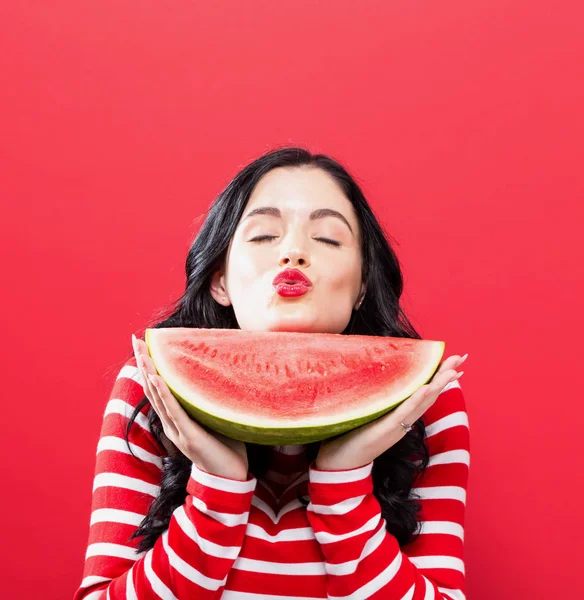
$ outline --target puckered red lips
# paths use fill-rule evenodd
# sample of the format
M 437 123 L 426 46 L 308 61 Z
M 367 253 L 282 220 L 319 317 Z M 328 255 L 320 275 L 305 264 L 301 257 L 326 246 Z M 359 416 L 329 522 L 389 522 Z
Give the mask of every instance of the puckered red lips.
M 312 286 L 311 280 L 303 273 L 297 269 L 285 269 L 276 276 L 273 281 L 273 285 L 275 286 L 282 283 L 291 285 L 298 284 L 302 284 L 308 287 Z

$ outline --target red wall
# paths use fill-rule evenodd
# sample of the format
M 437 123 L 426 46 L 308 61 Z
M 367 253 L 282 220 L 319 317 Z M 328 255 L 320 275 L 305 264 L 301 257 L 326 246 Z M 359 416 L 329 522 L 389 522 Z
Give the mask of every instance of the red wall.
M 472 600 L 576 597 L 581 589 L 583 479 L 581 361 L 576 331 L 582 333 L 582 262 L 584 98 L 584 10 L 579 2 L 496 0 L 436 2 L 310 1 L 136 2 L 53 0 L 49 2 L 5 2 L 0 9 L 0 196 L 2 200 L 2 399 L 2 597 L 53 600 L 71 597 L 81 578 L 87 536 L 97 436 L 113 377 L 130 350 L 130 338 L 158 309 L 181 294 L 186 250 L 209 203 L 240 167 L 277 143 L 299 143 L 342 159 L 355 174 L 397 245 L 406 277 L 405 307 L 424 337 L 447 340 L 447 354 L 470 352 L 462 381 L 469 409 L 472 451 L 466 530 L 467 597 Z

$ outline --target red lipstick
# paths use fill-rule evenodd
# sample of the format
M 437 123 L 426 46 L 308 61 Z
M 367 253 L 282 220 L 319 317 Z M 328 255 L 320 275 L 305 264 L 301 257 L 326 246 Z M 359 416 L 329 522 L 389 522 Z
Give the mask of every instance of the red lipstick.
M 279 295 L 288 297 L 304 295 L 310 288 L 313 285 L 309 278 L 297 269 L 285 269 L 276 276 L 273 281 L 273 285 Z

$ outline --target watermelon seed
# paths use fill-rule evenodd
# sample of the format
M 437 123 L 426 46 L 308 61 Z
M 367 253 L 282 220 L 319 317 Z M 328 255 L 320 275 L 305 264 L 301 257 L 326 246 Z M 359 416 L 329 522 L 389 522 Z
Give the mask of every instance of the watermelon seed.
M 384 370 L 385 369 L 385 365 L 382 365 L 381 368 L 381 370 Z

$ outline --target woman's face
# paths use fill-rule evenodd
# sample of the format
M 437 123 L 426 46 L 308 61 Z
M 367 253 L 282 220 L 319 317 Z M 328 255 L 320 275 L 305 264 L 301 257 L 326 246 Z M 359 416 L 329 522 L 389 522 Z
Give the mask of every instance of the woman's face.
M 360 243 L 361 233 L 358 221 L 351 204 L 333 178 L 321 169 L 310 167 L 281 167 L 269 171 L 257 184 L 244 211 L 228 249 L 225 267 L 215 273 L 211 285 L 211 292 L 215 300 L 225 306 L 232 304 L 239 327 L 243 330 L 258 331 L 292 331 L 340 333 L 347 327 L 353 310 L 363 294 Z M 297 296 L 282 296 L 276 291 L 272 279 L 285 269 L 295 269 L 307 276 L 313 284 L 305 294 Z M 310 218 L 311 213 L 324 209 L 338 212 L 342 217 L 328 215 L 321 218 Z M 271 213 L 249 215 L 253 210 L 271 208 Z M 262 241 L 253 241 L 260 236 L 275 236 Z M 318 238 L 338 242 L 338 247 Z

